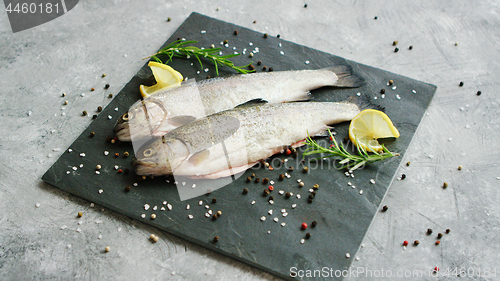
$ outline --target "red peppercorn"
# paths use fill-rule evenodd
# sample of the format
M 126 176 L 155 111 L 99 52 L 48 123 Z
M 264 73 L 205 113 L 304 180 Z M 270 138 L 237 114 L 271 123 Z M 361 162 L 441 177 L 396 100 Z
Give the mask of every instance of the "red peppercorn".
M 435 242 L 435 245 L 439 245 L 440 243 L 439 239 L 438 241 Z
M 332 144 L 331 143 L 330 148 L 336 147 Z
M 307 223 L 302 223 L 301 226 L 302 231 L 303 230 L 307 229 L 308 226 Z
M 403 246 L 408 246 L 409 242 L 406 240 L 403 242 Z
M 439 271 L 439 267 L 435 267 L 434 270 L 435 272 Z
M 333 140 L 332 136 L 329 137 L 330 141 L 334 141 Z
M 271 185 L 268 187 L 269 191 L 273 191 L 274 189 L 275 188 Z
M 124 171 L 121 169 L 120 169 L 116 172 L 121 173 Z
M 290 155 L 291 154 L 291 150 L 289 149 L 287 149 L 286 152 L 287 155 Z

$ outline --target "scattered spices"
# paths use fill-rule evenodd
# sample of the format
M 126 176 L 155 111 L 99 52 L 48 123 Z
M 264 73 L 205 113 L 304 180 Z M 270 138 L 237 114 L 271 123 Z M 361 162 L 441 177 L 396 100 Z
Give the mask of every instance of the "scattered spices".
M 82 114 L 82 116 L 86 116 L 88 114 L 87 111 L 83 111 Z
M 243 194 L 247 194 L 249 190 L 247 189 L 249 188 L 244 188 L 243 190 Z
M 259 64 L 259 67 L 262 63 L 262 61 L 260 59 L 257 63 L 258 66 Z
M 100 106 L 98 106 L 97 111 L 97 112 L 101 112 L 103 108 Z
M 273 67 L 270 67 L 269 70 L 269 72 L 272 72 L 273 71 Z
M 115 153 L 114 157 L 115 155 L 115 157 L 119 157 L 119 153 L 117 153 L 119 152 Z
M 269 178 L 265 177 L 267 178 L 265 178 L 262 180 L 263 184 L 267 184 L 269 182 Z
M 393 41 L 392 45 L 395 46 L 399 43 L 398 42 L 397 40 L 395 41 Z
M 112 98 L 113 96 L 114 95 L 110 93 L 108 96 L 108 98 Z
M 151 219 L 156 219 L 156 214 L 151 214 Z
M 106 77 L 107 74 L 105 73 L 103 73 L 101 77 L 103 78 Z
M 167 19 L 167 22 L 170 22 L 171 20 L 171 18 L 169 16 Z
M 446 182 L 444 182 L 442 187 L 445 189 L 450 185 Z
M 293 171 L 294 169 L 293 165 L 292 167 L 291 165 L 289 168 L 288 166 L 288 171 Z
M 417 240 L 415 240 L 413 244 L 415 246 L 417 246 L 421 243 Z
M 61 96 L 64 97 L 66 96 L 66 93 L 63 92 Z
M 157 235 L 153 234 L 151 234 L 150 237 L 151 240 L 155 243 L 159 241 L 159 237 Z
M 110 142 L 111 144 L 115 144 L 116 143 L 116 139 L 111 139 Z
M 249 53 L 249 56 L 250 58 L 254 56 L 254 53 L 250 52 L 252 53 Z M 251 69 L 253 70 L 255 68 Z M 253 65 L 251 66 L 253 67 Z
M 120 174 L 123 172 L 122 168 L 121 170 L 120 168 L 117 172 Z
M 450 233 L 450 229 L 446 229 L 445 233 L 448 234 Z
M 269 196 L 268 200 L 274 200 L 274 197 L 273 196 Z
M 405 247 L 408 246 L 409 243 L 406 239 L 403 243 L 404 248 Z
M 442 233 L 438 233 L 437 238 L 437 239 L 441 239 L 443 235 Z
M 102 166 L 98 164 L 97 166 L 96 164 L 96 170 L 100 170 L 102 167 Z
M 90 135 L 91 138 L 95 136 L 95 132 L 91 132 Z
M 385 92 L 385 89 L 381 89 L 380 92 L 382 94 L 386 93 Z
M 236 29 L 233 33 L 235 36 L 238 35 L 238 31 Z
M 223 44 L 228 44 L 228 40 L 226 38 L 223 42 Z
M 374 20 L 377 20 L 379 18 L 376 16 L 375 15 Z
M 288 191 L 285 195 L 286 198 L 290 198 L 291 197 L 291 193 L 289 192 Z
M 274 189 L 274 188 L 271 184 L 268 188 L 269 191 L 273 191 Z
M 393 80 L 389 80 L 388 83 L 389 85 L 393 85 L 394 81 Z
M 302 231 L 303 230 L 307 229 L 308 226 L 307 223 L 302 223 L 301 226 Z
M 67 105 L 68 103 L 68 101 L 66 99 L 63 103 L 63 105 Z
M 477 96 L 479 96 L 483 93 L 481 91 L 477 91 L 476 95 L 477 93 Z
M 306 166 L 304 167 L 303 168 L 303 173 L 307 173 L 309 170 L 310 169 Z
M 413 46 L 411 45 L 407 48 L 410 50 L 414 49 L 413 48 Z
M 125 192 L 126 190 L 127 192 L 131 190 L 131 187 L 130 186 L 126 186 L 125 188 Z
M 314 221 L 311 223 L 312 227 L 314 227 L 318 224 L 316 223 L 318 222 Z
M 254 70 L 256 68 L 252 65 L 254 64 L 251 64 L 247 67 L 251 70 Z M 253 55 L 250 55 L 251 58 Z M 252 52 L 251 54 L 253 54 Z
M 312 200 L 313 198 L 314 200 L 315 195 L 316 194 L 311 193 L 308 198 Z
M 110 252 L 111 248 L 110 250 L 110 246 L 106 246 L 105 248 L 105 252 Z
M 219 236 L 216 236 L 213 238 L 213 242 L 218 242 L 219 240 Z
M 401 175 L 401 180 L 404 180 L 406 177 L 406 175 L 404 174 Z
M 124 157 L 128 157 L 129 156 L 129 152 L 127 151 L 126 150 L 123 154 Z
M 319 190 L 319 184 L 316 184 L 312 187 L 317 190 L 318 188 Z
M 262 36 L 265 38 L 269 37 L 268 36 L 268 33 L 266 33 Z
M 78 212 L 77 216 L 80 217 L 84 216 L 83 215 L 83 212 Z
M 92 116 L 92 120 L 98 119 L 96 118 L 99 117 L 95 114 Z
M 252 178 L 251 177 L 247 177 L 247 182 L 251 182 Z
M 266 71 L 267 70 L 267 66 L 264 65 L 262 68 L 263 71 Z
M 433 234 L 431 233 L 433 232 L 432 229 L 428 228 L 427 231 L 427 235 Z
M 409 160 L 406 164 L 406 166 L 410 166 L 410 162 Z
M 263 192 L 263 196 L 268 196 L 270 193 L 271 192 L 267 189 L 266 188 Z
M 255 183 L 257 183 L 261 180 L 259 178 L 255 178 Z
M 301 187 L 303 187 L 305 185 L 304 182 L 300 182 L 299 185 Z
M 396 47 L 394 50 L 394 52 L 398 52 L 399 50 L 400 49 Z
M 459 84 L 459 87 L 462 87 L 464 84 L 465 83 L 461 81 Z
M 308 239 L 312 236 L 311 235 L 308 231 L 308 234 L 307 232 L 305 238 Z
M 216 201 L 216 198 L 212 198 L 211 204 L 212 202 L 212 204 L 216 203 L 217 199 Z
M 312 203 L 313 201 L 313 199 L 312 198 L 308 198 L 308 203 Z
M 308 3 L 304 4 L 304 8 L 307 8 L 308 4 L 306 4 Z
M 385 204 L 382 208 L 382 212 L 386 212 L 388 210 L 388 206 L 386 205 Z
M 278 33 L 277 38 L 280 38 L 280 34 L 279 35 Z
M 438 241 L 435 242 L 435 245 L 439 245 L 440 243 L 439 239 Z
M 94 89 L 92 86 L 91 91 L 95 91 L 95 87 Z
M 285 175 L 284 174 L 280 174 L 279 176 L 279 180 L 283 180 L 285 177 Z
M 218 215 L 217 214 L 213 214 L 212 216 L 212 220 L 216 220 L 218 217 Z
M 463 166 L 461 165 L 459 165 L 458 168 L 458 170 L 462 170 Z
M 106 84 L 104 87 L 104 89 L 109 89 L 110 88 L 110 84 Z

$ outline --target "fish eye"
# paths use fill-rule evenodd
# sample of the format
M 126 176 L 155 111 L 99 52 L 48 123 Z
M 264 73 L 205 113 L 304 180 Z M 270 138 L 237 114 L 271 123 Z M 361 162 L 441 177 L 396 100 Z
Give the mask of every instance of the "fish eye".
M 125 113 L 123 116 L 122 114 L 122 119 L 125 121 L 127 121 L 133 118 L 133 114 L 129 112 Z
M 154 150 L 150 148 L 146 149 L 143 153 L 144 157 L 150 157 L 154 155 Z

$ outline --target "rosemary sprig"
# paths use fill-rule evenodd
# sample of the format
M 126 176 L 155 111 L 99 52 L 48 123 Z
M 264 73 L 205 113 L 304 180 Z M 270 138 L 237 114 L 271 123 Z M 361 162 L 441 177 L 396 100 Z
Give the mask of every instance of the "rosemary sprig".
M 308 135 L 304 143 L 309 146 L 303 154 L 304 156 L 313 154 L 324 153 L 328 155 L 316 158 L 317 159 L 332 157 L 339 157 L 343 159 L 338 163 L 342 166 L 339 168 L 347 168 L 351 171 L 355 170 L 362 166 L 396 156 L 399 156 L 399 153 L 393 153 L 386 149 L 384 145 L 382 145 L 383 151 L 379 153 L 372 150 L 373 154 L 369 154 L 364 148 L 359 145 L 359 141 L 357 144 L 358 155 L 354 155 L 350 153 L 346 150 L 342 144 L 338 145 L 338 144 L 334 137 L 328 129 L 328 131 L 330 136 L 334 144 L 328 148 L 323 147 L 320 145 Z
M 188 58 L 195 57 L 203 70 L 202 58 L 205 58 L 213 62 L 215 66 L 217 76 L 219 76 L 218 67 L 221 66 L 227 66 L 241 73 L 245 74 L 250 73 L 256 70 L 244 69 L 251 65 L 251 63 L 243 66 L 235 66 L 233 62 L 228 59 L 235 57 L 240 55 L 238 54 L 232 54 L 221 56 L 217 55 L 221 48 L 215 48 L 201 49 L 197 47 L 193 46 L 185 46 L 189 44 L 195 44 L 199 41 L 189 41 L 177 40 L 159 51 L 155 54 L 145 58 L 146 59 L 151 58 L 160 63 L 168 64 L 175 57 Z M 167 61 L 163 62 L 158 58 L 162 56 L 166 56 L 168 57 Z

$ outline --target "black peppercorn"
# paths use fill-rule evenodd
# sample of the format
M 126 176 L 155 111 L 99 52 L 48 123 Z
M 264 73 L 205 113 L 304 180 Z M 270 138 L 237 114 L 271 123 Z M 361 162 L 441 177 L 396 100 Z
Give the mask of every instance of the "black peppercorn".
M 233 33 L 235 36 L 238 35 L 238 31 L 236 29 Z
M 213 242 L 218 242 L 219 240 L 219 236 L 216 236 L 213 238 Z
M 279 180 L 283 180 L 285 177 L 285 175 L 284 174 L 280 174 L 279 176 Z
M 482 94 L 481 91 L 477 91 L 477 96 L 480 96 Z
M 104 89 L 109 89 L 110 88 L 110 84 L 106 84 L 104 87 Z
M 314 220 L 311 224 L 312 227 L 315 227 L 317 224 L 316 220 L 315 222 Z
M 91 138 L 95 136 L 95 132 L 91 132 L 90 135 Z
M 259 64 L 259 67 L 262 63 L 262 61 L 260 59 L 257 63 L 258 66 Z
M 411 50 L 413 49 L 413 46 L 411 44 L 408 49 Z
M 271 192 L 267 189 L 264 189 L 263 194 L 263 196 L 268 196 L 270 193 Z
M 374 20 L 377 20 L 379 18 L 376 16 L 375 15 Z
M 279 35 L 278 33 L 277 38 L 280 38 L 280 34 Z
M 125 188 L 125 192 L 126 190 L 127 192 L 131 190 L 131 187 L 130 186 L 126 186 Z
M 308 198 L 308 203 L 312 203 L 313 201 L 313 199 L 312 198 Z
M 266 33 L 262 36 L 265 38 L 269 37 L 268 36 L 268 33 Z
M 413 244 L 415 245 L 413 246 L 417 246 L 421 243 L 417 240 L 415 240 Z
M 303 172 L 306 173 L 308 172 L 309 168 L 307 167 L 303 167 Z
M 394 50 L 394 52 L 398 52 L 399 50 L 400 49 L 396 47 Z
M 406 177 L 406 175 L 404 174 L 401 175 L 401 180 L 404 180 Z
M 216 203 L 217 199 L 216 201 L 216 198 L 212 198 L 211 204 L 212 202 L 212 204 Z
M 306 234 L 305 238 L 308 239 L 312 236 L 311 235 L 310 233 L 306 233 Z
M 289 192 L 288 191 L 285 195 L 286 198 L 290 198 L 291 197 L 291 193 Z
M 459 85 L 461 88 L 464 84 L 465 83 L 461 81 L 459 84 Z
M 244 188 L 243 190 L 243 194 L 247 194 L 249 190 L 247 189 L 249 188 Z
M 386 205 L 385 204 L 382 208 L 382 212 L 386 212 L 388 210 L 388 206 Z
M 386 93 L 385 92 L 385 89 L 381 89 L 380 92 L 382 94 Z
M 255 183 L 257 183 L 261 180 L 259 178 L 255 178 Z
M 223 42 L 223 44 L 228 44 L 228 40 L 226 38 Z
M 263 66 L 262 69 L 264 71 L 268 70 L 267 69 L 267 66 Z
M 442 233 L 438 233 L 437 238 L 437 239 L 441 239 L 443 235 Z
M 445 233 L 448 234 L 450 233 L 450 229 L 446 229 Z
M 264 183 L 262 184 L 265 184 L 269 182 L 269 178 L 265 177 L 267 178 L 264 178 L 262 182 Z
M 247 182 L 249 182 L 253 179 L 251 177 L 247 177 Z
M 427 229 L 427 233 L 428 235 L 432 234 L 433 230 L 432 232 L 432 229 L 428 228 L 430 229 Z
M 270 67 L 269 70 L 269 72 L 272 72 L 273 71 L 273 67 Z
M 309 199 L 314 199 L 315 195 L 314 194 L 310 194 L 309 197 Z
M 92 117 L 92 120 L 95 120 L 98 116 L 94 114 Z
M 268 199 L 269 200 L 274 200 L 274 197 L 273 196 L 269 196 Z

